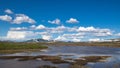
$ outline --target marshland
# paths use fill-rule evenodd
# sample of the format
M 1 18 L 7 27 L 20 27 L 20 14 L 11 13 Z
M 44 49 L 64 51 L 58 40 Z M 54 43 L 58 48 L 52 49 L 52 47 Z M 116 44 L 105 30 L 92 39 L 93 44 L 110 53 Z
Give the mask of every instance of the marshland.
M 0 42 L 0 66 L 3 68 L 9 68 L 7 67 L 14 68 L 49 68 L 102 68 L 119 68 L 120 66 L 120 53 L 119 42 L 109 42 L 111 43 L 103 42 L 83 42 L 76 43 L 68 42 L 54 42 L 50 43 L 46 42 L 11 42 Z

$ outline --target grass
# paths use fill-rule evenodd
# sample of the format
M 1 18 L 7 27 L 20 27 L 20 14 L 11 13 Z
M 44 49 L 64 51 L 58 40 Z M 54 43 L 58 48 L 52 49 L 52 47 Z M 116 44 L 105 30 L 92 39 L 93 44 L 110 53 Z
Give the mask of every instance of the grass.
M 38 67 L 39 68 L 57 68 L 59 67 L 47 65 L 43 65 Z
M 46 46 L 41 45 L 38 43 L 28 43 L 14 42 L 0 42 L 0 50 L 13 50 L 26 49 L 43 49 L 48 47 Z
M 120 47 L 120 42 L 55 42 L 51 43 L 44 43 L 42 44 L 49 45 L 57 45 L 60 46 L 58 45 L 62 46 L 60 45 L 73 46 L 98 46 L 102 47 L 100 46 L 105 47 Z
M 120 42 L 53 42 L 49 43 L 45 42 L 28 42 L 30 43 L 26 42 L 0 42 L 0 53 L 11 53 L 22 52 L 27 50 L 28 51 L 38 51 L 40 49 L 44 49 L 48 47 L 46 46 L 42 46 L 44 45 L 48 45 L 48 46 L 50 45 L 63 46 L 61 45 L 65 46 L 63 45 L 68 46 L 93 46 L 108 47 L 120 47 Z
M 0 42 L 0 53 L 14 53 L 26 51 L 39 51 L 37 50 L 48 48 L 47 46 L 43 46 L 42 44 L 36 43 L 30 43 L 16 42 Z

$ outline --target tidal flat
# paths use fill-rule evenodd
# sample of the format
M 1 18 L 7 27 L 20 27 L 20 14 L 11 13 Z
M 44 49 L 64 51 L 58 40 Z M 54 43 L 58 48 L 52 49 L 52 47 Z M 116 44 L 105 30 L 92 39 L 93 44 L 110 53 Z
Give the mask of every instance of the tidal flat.
M 50 45 L 54 43 L 26 43 L 31 45 L 35 44 L 35 46 L 44 46 L 44 48 L 36 48 L 38 49 L 33 48 L 29 48 L 21 50 L 22 49 L 10 49 L 10 50 L 4 49 L 0 50 L 4 52 L 1 52 L 0 55 L 0 67 L 3 68 L 9 68 L 7 67 L 14 68 L 109 68 L 119 68 L 120 66 L 120 48 L 118 47 L 99 46 L 91 46 L 87 45 L 85 46 L 81 44 L 78 45 L 70 45 L 73 44 L 74 43 L 70 43 L 65 44 L 61 43 L 53 45 Z M 13 51 L 15 50 L 15 52 L 9 53 L 5 52 L 4 51 L 6 50 L 9 52 L 9 51 Z M 16 46 L 22 45 L 23 44 L 18 43 L 20 44 Z M 12 46 L 11 43 L 10 46 Z M 62 44 L 64 45 L 59 45 Z M 76 44 L 78 44 L 77 42 Z M 69 45 L 67 44 L 71 44 Z M 19 51 L 20 50 L 22 51 Z

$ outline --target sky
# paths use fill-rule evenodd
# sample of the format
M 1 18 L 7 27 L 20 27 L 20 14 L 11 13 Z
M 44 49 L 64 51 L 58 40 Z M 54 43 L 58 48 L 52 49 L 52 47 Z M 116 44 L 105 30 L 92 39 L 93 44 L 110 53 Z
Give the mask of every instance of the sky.
M 100 41 L 109 39 L 120 38 L 120 0 L 13 0 L 15 1 L 9 0 L 1 0 L 0 5 L 0 40 L 26 40 L 30 39 L 41 38 L 46 40 L 65 41 L 72 41 L 76 42 L 85 41 Z

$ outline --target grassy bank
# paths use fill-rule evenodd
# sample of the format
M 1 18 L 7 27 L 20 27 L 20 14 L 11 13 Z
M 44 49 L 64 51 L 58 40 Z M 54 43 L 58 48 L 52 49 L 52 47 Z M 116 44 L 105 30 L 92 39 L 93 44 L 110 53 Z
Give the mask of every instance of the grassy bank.
M 44 49 L 48 47 L 46 46 L 44 46 L 38 43 L 29 43 L 15 42 L 0 42 L 0 52 L 12 52 L 10 53 L 14 52 L 18 52 L 26 50 L 34 50 L 34 51 L 38 49 Z
M 23 43 L 19 42 L 21 43 L 17 42 L 0 42 L 0 50 L 13 50 L 26 49 L 43 49 L 48 47 L 46 46 L 41 45 L 38 43 Z
M 51 45 L 59 45 L 62 46 L 60 45 L 73 46 L 98 46 L 111 47 L 120 47 L 120 42 L 54 42 L 50 43 L 42 43 L 40 44 Z
M 120 47 L 120 42 L 50 42 L 52 43 L 42 42 L 44 43 L 40 42 L 36 43 L 37 42 L 30 42 L 32 43 L 28 42 L 30 43 L 24 42 L 0 42 L 0 50 L 19 50 L 23 49 L 21 50 L 28 49 L 43 49 L 48 47 L 46 46 L 42 46 L 45 45 L 56 45 L 60 46 L 64 45 L 69 46 L 99 46 L 112 47 Z

